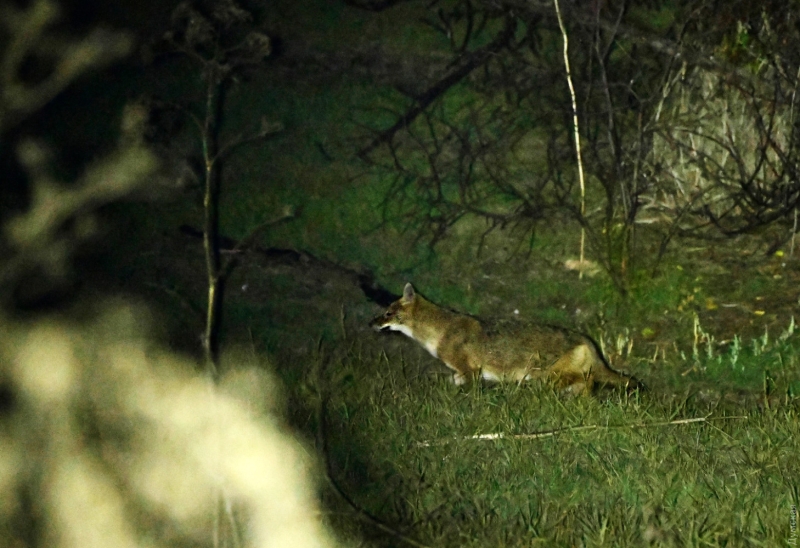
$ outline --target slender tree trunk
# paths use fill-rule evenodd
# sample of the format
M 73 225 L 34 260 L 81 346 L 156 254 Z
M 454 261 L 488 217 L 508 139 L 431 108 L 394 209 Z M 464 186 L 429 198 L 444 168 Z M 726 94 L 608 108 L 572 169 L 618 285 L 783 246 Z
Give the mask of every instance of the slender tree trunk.
M 219 244 L 218 239 L 218 212 L 219 176 L 217 162 L 217 142 L 216 127 L 220 86 L 219 75 L 209 66 L 207 80 L 206 110 L 202 134 L 205 188 L 203 205 L 204 211 L 203 238 L 208 288 L 206 322 L 203 340 L 204 357 L 207 369 L 212 379 L 216 380 L 219 372 L 218 362 L 220 314 L 222 303 L 223 284 L 221 282 Z
M 575 89 L 573 84 L 569 60 L 568 36 L 559 5 L 559 0 L 554 0 L 554 5 L 560 30 L 562 35 L 563 43 L 563 55 L 565 66 L 565 72 L 570 94 L 573 113 L 573 132 L 578 170 L 580 190 L 580 215 L 585 220 L 585 184 L 579 126 L 579 120 L 577 102 Z M 581 224 L 580 245 L 580 252 L 579 261 L 582 267 L 579 271 L 579 277 L 583 278 L 583 268 L 585 260 L 585 240 L 586 232 L 583 224 Z

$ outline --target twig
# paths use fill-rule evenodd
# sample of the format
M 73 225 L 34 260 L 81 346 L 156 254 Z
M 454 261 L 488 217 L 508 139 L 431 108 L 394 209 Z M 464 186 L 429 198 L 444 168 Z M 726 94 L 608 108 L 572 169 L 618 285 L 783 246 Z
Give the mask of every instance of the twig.
M 187 309 L 190 313 L 191 317 L 202 317 L 206 311 L 199 306 L 193 303 L 179 291 L 173 287 L 168 286 L 164 284 L 147 282 L 143 285 L 156 291 L 165 293 L 169 296 L 174 298 L 182 307 Z
M 395 134 L 404 129 L 409 127 L 416 118 L 425 112 L 427 108 L 454 86 L 466 78 L 472 72 L 485 64 L 513 39 L 516 26 L 516 17 L 507 17 L 504 27 L 488 45 L 464 56 L 464 60 L 457 66 L 416 99 L 415 103 L 389 128 L 380 132 L 370 143 L 358 152 L 357 157 L 364 159 L 380 145 L 391 142 Z
M 554 0 L 554 4 L 559 25 L 560 30 L 563 38 L 563 54 L 565 66 L 566 77 L 571 96 L 573 115 L 573 132 L 576 150 L 581 198 L 580 209 L 581 218 L 585 220 L 585 183 L 580 140 L 578 111 L 575 91 L 571 75 L 568 52 L 568 39 L 567 32 L 562 17 L 558 0 Z M 584 264 L 585 242 L 585 227 L 582 221 L 581 226 L 580 253 L 580 263 Z M 579 277 L 583 278 L 583 270 L 579 270 Z
M 263 139 L 272 134 L 282 131 L 284 128 L 283 124 L 278 122 L 274 123 L 270 123 L 265 119 L 261 119 L 261 128 L 257 131 L 249 135 L 238 135 L 230 141 L 220 147 L 216 154 L 215 160 L 220 160 L 225 159 L 230 152 L 242 145 Z
M 270 228 L 287 221 L 297 218 L 297 211 L 293 208 L 286 206 L 282 214 L 271 220 L 264 222 L 256 227 L 244 238 L 234 245 L 234 248 L 225 251 L 230 254 L 230 258 L 224 266 L 220 270 L 220 278 L 227 279 L 238 264 L 238 258 L 242 252 L 249 250 L 254 244 L 257 239 L 265 229 Z
M 207 370 L 210 378 L 217 380 L 219 375 L 218 358 L 218 345 L 221 301 L 223 288 L 220 275 L 220 256 L 218 236 L 218 213 L 219 175 L 215 161 L 216 156 L 217 136 L 216 129 L 218 102 L 222 82 L 213 69 L 213 65 L 209 63 L 206 74 L 206 93 L 205 116 L 202 128 L 201 139 L 203 152 L 205 189 L 203 203 L 204 220 L 203 231 L 203 241 L 207 280 L 207 310 L 203 343 L 203 349 Z
M 478 440 L 476 441 L 507 439 L 514 439 L 531 440 L 552 437 L 562 433 L 594 430 L 601 429 L 628 428 L 642 428 L 680 425 L 725 420 L 747 420 L 748 416 L 730 416 L 710 418 L 710 416 L 696 418 L 678 419 L 670 421 L 647 423 L 641 423 L 610 425 L 587 425 L 567 427 L 527 434 L 508 434 L 503 432 L 451 438 L 445 440 L 427 441 L 417 442 L 416 447 L 427 447 L 440 446 L 455 441 Z

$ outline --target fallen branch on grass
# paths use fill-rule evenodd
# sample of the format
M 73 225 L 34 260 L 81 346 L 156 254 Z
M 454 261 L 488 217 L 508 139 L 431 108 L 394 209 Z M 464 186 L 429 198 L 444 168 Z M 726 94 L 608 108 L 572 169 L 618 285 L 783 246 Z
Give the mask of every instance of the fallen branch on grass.
M 697 418 L 679 419 L 661 422 L 611 425 L 587 425 L 567 427 L 527 434 L 508 434 L 503 432 L 451 438 L 443 440 L 417 442 L 417 447 L 425 447 L 440 446 L 455 441 L 475 440 L 479 441 L 488 440 L 511 439 L 531 440 L 552 437 L 562 433 L 617 428 L 639 428 L 669 426 L 725 420 L 747 420 L 748 416 L 735 416 L 713 417 L 706 416 Z

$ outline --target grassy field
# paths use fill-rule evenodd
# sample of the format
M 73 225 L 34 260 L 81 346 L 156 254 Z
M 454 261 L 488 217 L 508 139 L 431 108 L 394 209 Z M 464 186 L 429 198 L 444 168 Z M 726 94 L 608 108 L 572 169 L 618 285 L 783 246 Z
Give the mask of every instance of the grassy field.
M 293 431 L 305 439 L 332 481 L 319 478 L 325 518 L 346 545 L 367 546 L 791 546 L 791 511 L 800 501 L 800 331 L 795 323 L 797 266 L 752 254 L 741 260 L 742 241 L 732 242 L 727 251 L 731 264 L 740 259 L 745 266 L 729 267 L 724 259 L 713 264 L 714 270 L 685 252 L 671 256 L 662 276 L 646 281 L 627 301 L 617 298 L 602 277 L 580 279 L 560 266 L 568 244 L 557 235 L 541 239 L 531 259 L 470 258 L 454 250 L 414 269 L 386 269 L 383 283 L 397 292 L 408 279 L 438 304 L 483 315 L 505 315 L 518 308 L 524 317 L 581 326 L 600 342 L 613 366 L 642 378 L 650 390 L 630 395 L 613 392 L 567 399 L 541 384 L 453 386 L 444 366 L 403 335 L 371 332 L 366 323 L 380 312 L 345 275 L 318 265 L 282 266 L 253 252 L 244 258 L 227 285 L 224 348 L 242 348 L 281 377 L 287 398 L 287 417 Z M 202 327 L 204 277 L 200 244 L 177 233 L 167 215 L 138 222 L 131 221 L 141 247 L 108 264 L 114 272 L 125 272 L 125 289 L 139 288 L 168 320 L 162 322 L 184 348 L 197 350 L 196 334 Z M 385 238 L 384 254 L 392 249 L 390 235 Z
M 411 545 L 400 534 L 426 546 L 632 546 L 653 544 L 664 546 L 779 546 L 791 541 L 791 510 L 800 495 L 800 400 L 784 394 L 751 393 L 748 398 L 731 398 L 717 392 L 697 390 L 687 383 L 684 393 L 603 394 L 595 398 L 564 399 L 548 388 L 536 385 L 477 385 L 467 389 L 455 388 L 428 360 L 400 355 L 352 351 L 328 364 L 317 379 L 325 406 L 324 437 L 331 476 L 361 510 L 397 531 L 394 537 L 342 505 L 336 494 L 326 493 L 337 529 L 369 546 Z M 793 363 L 792 374 L 797 372 L 796 353 L 785 348 Z
M 684 252 L 670 256 L 663 275 L 643 282 L 627 300 L 620 300 L 602 277 L 581 280 L 563 270 L 559 260 L 570 246 L 557 234 L 540 240 L 531 259 L 470 258 L 467 249 L 435 257 L 433 263 L 381 271 L 388 288 L 398 290 L 408 278 L 437 303 L 481 315 L 503 315 L 517 309 L 527 318 L 581 326 L 599 340 L 613 365 L 641 377 L 650 390 L 640 394 L 603 393 L 591 398 L 564 399 L 548 387 L 535 384 L 453 387 L 443 366 L 406 337 L 370 332 L 366 322 L 381 311 L 346 278 L 322 267 L 277 265 L 254 253 L 245 258 L 228 283 L 224 339 L 226 347 L 247 347 L 261 362 L 274 364 L 288 397 L 288 417 L 292 428 L 316 447 L 316 460 L 325 462 L 331 480 L 321 491 L 327 519 L 345 542 L 357 546 L 699 546 L 780 546 L 791 542 L 790 515 L 800 496 L 800 334 L 795 323 L 796 265 L 750 254 L 746 274 L 721 260 L 711 268 Z M 145 248 L 126 254 L 127 288 L 138 286 L 173 319 L 174 332 L 191 346 L 201 327 L 204 279 L 199 245 L 177 235 L 169 223 L 154 222 L 151 235 L 139 223 Z M 391 235 L 372 235 L 385 244 L 378 256 L 393 249 Z M 728 248 L 729 258 L 740 256 L 740 242 Z

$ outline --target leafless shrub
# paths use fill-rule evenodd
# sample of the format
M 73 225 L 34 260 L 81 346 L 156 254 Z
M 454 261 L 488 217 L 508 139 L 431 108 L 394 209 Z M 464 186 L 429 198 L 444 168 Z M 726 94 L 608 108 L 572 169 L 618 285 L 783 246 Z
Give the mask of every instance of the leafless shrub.
M 532 236 L 540 225 L 566 219 L 585 230 L 593 256 L 624 295 L 634 271 L 648 269 L 654 273 L 671 240 L 681 236 L 719 238 L 751 231 L 776 222 L 791 223 L 800 202 L 796 121 L 799 56 L 795 50 L 796 17 L 789 8 L 776 4 L 756 9 L 741 1 L 733 9 L 742 9 L 742 20 L 720 17 L 715 2 L 678 3 L 651 13 L 656 19 L 668 14 L 669 23 L 645 24 L 630 2 L 563 4 L 577 104 L 586 179 L 586 210 L 580 206 L 569 93 L 563 80 L 563 59 L 556 55 L 558 30 L 551 4 L 464 0 L 447 5 L 432 3 L 426 23 L 450 41 L 453 61 L 423 91 L 409 98 L 398 84 L 396 101 L 379 105 L 396 122 L 373 127 L 360 156 L 381 168 L 392 181 L 385 199 L 386 223 L 398 223 L 437 244 L 459 223 L 471 218 L 484 220 L 487 234 L 497 229 L 510 229 L 509 235 L 522 241 Z M 391 9 L 393 3 L 353 2 L 367 10 Z M 647 256 L 654 243 L 657 253 Z
M 687 233 L 708 226 L 728 234 L 742 233 L 788 217 L 800 200 L 800 187 L 797 183 L 800 163 L 796 122 L 795 89 L 785 87 L 798 82 L 782 82 L 767 66 L 758 81 L 735 82 L 699 68 L 687 69 L 683 83 L 665 105 L 663 130 L 653 139 L 652 162 L 659 167 L 661 175 L 660 200 L 653 194 L 653 209 L 670 219 L 678 218 L 680 210 L 687 209 L 693 215 L 682 218 L 681 229 Z

